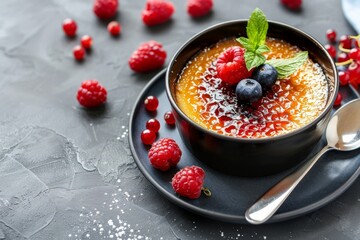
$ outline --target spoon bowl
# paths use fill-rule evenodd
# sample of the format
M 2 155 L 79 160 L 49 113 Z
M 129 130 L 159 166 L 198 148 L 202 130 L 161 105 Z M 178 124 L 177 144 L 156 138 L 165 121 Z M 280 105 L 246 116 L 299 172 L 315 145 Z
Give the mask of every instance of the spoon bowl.
M 276 184 L 271 188 L 245 212 L 245 217 L 248 222 L 254 224 L 260 224 L 266 222 L 279 208 L 299 183 L 321 157 L 324 153 L 330 150 L 349 151 L 354 150 L 360 147 L 360 99 L 356 99 L 348 103 L 336 111 L 326 127 L 326 135 L 327 145 L 312 158 L 302 166 Z

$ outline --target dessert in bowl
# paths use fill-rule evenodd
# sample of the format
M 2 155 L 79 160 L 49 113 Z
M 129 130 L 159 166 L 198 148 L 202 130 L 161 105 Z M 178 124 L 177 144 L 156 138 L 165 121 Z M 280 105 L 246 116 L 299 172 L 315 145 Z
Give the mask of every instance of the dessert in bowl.
M 273 84 L 262 89 L 261 97 L 249 102 L 240 100 L 235 84 L 227 82 L 222 78 L 217 65 L 219 57 L 231 47 L 244 48 L 245 41 L 237 41 L 237 37 L 246 37 L 248 20 L 237 20 L 219 24 L 209 28 L 196 35 L 185 43 L 175 55 L 168 68 L 166 76 L 166 86 L 167 94 L 177 121 L 177 127 L 185 144 L 197 159 L 223 172 L 245 176 L 261 176 L 275 173 L 291 167 L 304 160 L 313 147 L 319 140 L 327 124 L 338 87 L 338 81 L 336 68 L 330 56 L 320 43 L 302 31 L 284 24 L 269 21 L 265 43 L 267 50 L 261 52 L 268 63 L 276 65 L 279 59 L 293 59 L 295 64 L 297 54 L 307 51 L 308 55 L 294 71 L 287 76 L 281 76 L 283 72 L 279 71 L 279 76 Z M 248 69 L 251 78 L 256 71 L 256 67 Z M 238 80 L 244 83 L 247 79 Z M 245 46 L 247 52 L 249 47 Z

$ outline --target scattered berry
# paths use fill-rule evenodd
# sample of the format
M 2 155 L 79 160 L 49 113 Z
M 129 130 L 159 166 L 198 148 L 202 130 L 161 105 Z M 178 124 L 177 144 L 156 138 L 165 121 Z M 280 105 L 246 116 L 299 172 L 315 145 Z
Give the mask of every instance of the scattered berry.
M 335 59 L 337 51 L 335 47 L 331 45 L 327 44 L 326 43 L 325 48 L 333 59 Z
M 161 24 L 166 22 L 170 19 L 173 14 L 175 10 L 174 6 L 171 2 L 164 0 L 147 0 L 145 8 L 142 13 L 142 19 L 144 23 L 148 26 L 153 26 Z
M 169 125 L 174 125 L 176 121 L 174 115 L 172 111 L 169 111 L 164 114 L 164 118 L 165 122 Z
M 181 196 L 186 197 L 190 199 L 195 199 L 200 197 L 202 188 L 203 188 L 203 184 L 205 176 L 205 173 L 203 169 L 199 167 L 195 166 L 189 166 L 182 169 L 176 173 L 172 179 L 172 186 L 176 193 L 180 195 Z
M 108 19 L 114 16 L 115 16 L 118 6 L 118 0 L 96 0 L 94 1 L 93 10 L 94 12 L 97 17 L 101 19 Z
M 336 31 L 332 29 L 328 29 L 326 32 L 326 36 L 329 42 L 335 42 L 336 40 L 336 35 L 337 37 Z
M 260 84 L 255 80 L 251 79 L 244 79 L 237 84 L 236 88 L 236 92 L 237 98 L 239 103 L 248 102 L 252 103 L 258 100 L 262 97 L 262 88 Z
M 260 83 L 263 89 L 268 89 L 275 84 L 276 80 L 277 80 L 278 74 L 277 70 L 272 66 L 268 64 L 262 64 L 254 70 L 253 75 L 253 79 Z
M 334 106 L 340 106 L 342 101 L 342 95 L 339 93 L 338 93 L 336 98 L 334 102 Z
M 113 36 L 118 36 L 121 32 L 121 25 L 116 21 L 112 21 L 108 24 L 107 28 L 109 33 Z
M 148 96 L 145 100 L 144 102 L 145 106 L 145 108 L 149 111 L 156 111 L 157 107 L 158 107 L 159 103 L 158 99 L 154 96 Z
M 98 81 L 94 80 L 87 80 L 83 82 L 82 83 L 77 92 L 77 99 L 79 103 L 83 106 L 88 108 L 95 107 L 99 106 L 105 103 L 107 98 L 107 92 L 106 90 Z
M 83 60 L 85 56 L 85 49 L 83 47 L 78 45 L 79 46 L 75 46 L 73 49 L 73 54 L 75 59 L 79 61 Z
M 360 48 L 354 48 L 350 50 L 349 54 L 349 58 L 354 59 L 352 60 L 360 61 Z
M 343 48 L 347 49 L 351 49 L 352 47 L 352 39 L 347 35 L 343 35 L 340 37 L 339 44 L 342 45 Z
M 146 128 L 156 133 L 159 131 L 160 127 L 160 122 L 156 119 L 151 119 L 147 121 L 146 124 Z
M 77 25 L 75 21 L 71 19 L 65 19 L 62 26 L 63 28 L 64 33 L 69 37 L 72 37 L 76 35 Z
M 227 49 L 222 53 L 220 55 L 217 60 L 216 66 L 219 77 L 225 82 L 231 85 L 235 85 L 241 80 L 250 77 L 252 73 L 252 70 L 250 71 L 247 70 L 245 61 L 244 56 L 245 51 L 243 48 L 235 46 L 237 47 L 231 47 Z
M 302 0 L 281 0 L 281 3 L 285 6 L 292 10 L 296 10 L 300 9 L 302 4 Z
M 350 76 L 350 82 L 351 82 L 355 83 L 360 84 L 360 64 L 357 62 L 355 61 L 351 63 L 348 68 L 349 78 Z
M 341 63 L 342 62 L 348 61 L 350 59 L 348 55 L 349 54 L 347 54 L 343 52 L 341 52 L 338 56 L 337 58 L 337 62 Z
M 213 7 L 213 0 L 188 0 L 187 3 L 187 11 L 190 16 L 195 17 L 201 17 L 208 14 L 212 9 Z
M 153 144 L 151 148 L 148 153 L 149 160 L 153 167 L 162 171 L 166 171 L 170 169 L 172 167 L 176 166 L 180 160 L 182 153 L 182 152 L 177 143 L 172 139 L 167 138 L 163 138 Z
M 136 72 L 146 72 L 154 70 L 160 68 L 164 65 L 166 58 L 167 55 L 161 44 L 155 41 L 150 41 L 140 45 L 138 49 L 133 52 L 128 62 L 131 69 Z
M 349 72 L 347 71 L 339 71 L 338 76 L 339 74 L 339 81 L 341 86 L 344 86 L 348 84 L 350 79 Z
M 149 145 L 153 144 L 156 139 L 156 133 L 148 129 L 144 130 L 141 134 L 141 139 L 143 143 L 143 144 L 148 145 Z
M 92 45 L 92 40 L 91 36 L 87 35 L 84 35 L 81 39 L 81 43 L 82 47 L 88 50 L 89 49 L 91 49 Z

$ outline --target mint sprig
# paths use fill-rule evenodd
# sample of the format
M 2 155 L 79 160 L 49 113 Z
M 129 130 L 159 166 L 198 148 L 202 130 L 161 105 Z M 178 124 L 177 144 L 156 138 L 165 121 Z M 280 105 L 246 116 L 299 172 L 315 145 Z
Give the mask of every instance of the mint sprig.
M 277 70 L 278 74 L 278 78 L 282 79 L 286 78 L 295 72 L 305 63 L 308 58 L 308 52 L 306 51 L 302 51 L 304 52 L 297 53 L 294 57 L 286 59 L 274 59 L 268 60 L 265 62 L 273 66 Z

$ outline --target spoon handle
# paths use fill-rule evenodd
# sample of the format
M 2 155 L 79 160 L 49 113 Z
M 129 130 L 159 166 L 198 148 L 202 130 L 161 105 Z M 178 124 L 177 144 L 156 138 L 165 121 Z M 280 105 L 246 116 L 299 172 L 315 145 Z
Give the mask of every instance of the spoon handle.
M 320 158 L 323 154 L 332 148 L 327 145 L 312 158 L 302 166 L 298 169 L 289 175 L 284 178 L 279 182 L 272 187 L 259 199 L 246 211 L 245 216 L 246 220 L 250 223 L 255 224 L 259 224 L 263 223 L 269 219 L 277 210 L 287 198 L 299 183 L 314 165 Z

